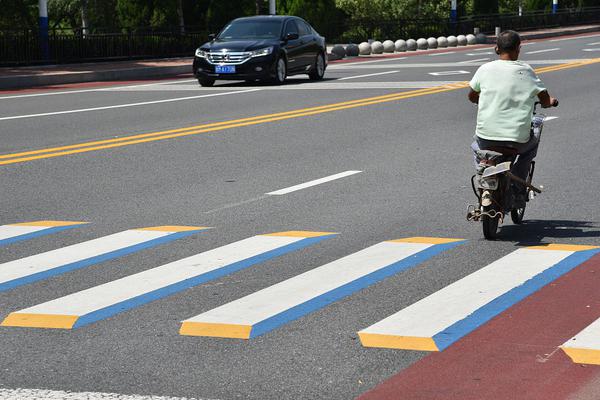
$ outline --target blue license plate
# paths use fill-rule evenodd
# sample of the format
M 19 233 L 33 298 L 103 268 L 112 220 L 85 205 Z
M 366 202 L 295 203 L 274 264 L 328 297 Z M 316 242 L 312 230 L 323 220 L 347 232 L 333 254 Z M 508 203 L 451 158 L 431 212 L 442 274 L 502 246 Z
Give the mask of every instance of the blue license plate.
M 225 74 L 231 74 L 236 73 L 236 67 L 234 66 L 215 66 L 215 71 L 216 73 Z

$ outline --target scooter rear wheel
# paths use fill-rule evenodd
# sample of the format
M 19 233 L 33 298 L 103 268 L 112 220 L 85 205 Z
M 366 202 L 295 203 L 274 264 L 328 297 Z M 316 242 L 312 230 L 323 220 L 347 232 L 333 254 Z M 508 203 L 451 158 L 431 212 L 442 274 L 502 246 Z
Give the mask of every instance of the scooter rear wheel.
M 484 237 L 488 240 L 495 240 L 498 235 L 498 229 L 499 219 L 497 216 L 493 218 L 489 217 L 490 216 L 483 214 L 481 218 L 482 224 Z M 486 213 L 494 214 L 497 212 L 493 206 L 482 207 L 485 214 Z

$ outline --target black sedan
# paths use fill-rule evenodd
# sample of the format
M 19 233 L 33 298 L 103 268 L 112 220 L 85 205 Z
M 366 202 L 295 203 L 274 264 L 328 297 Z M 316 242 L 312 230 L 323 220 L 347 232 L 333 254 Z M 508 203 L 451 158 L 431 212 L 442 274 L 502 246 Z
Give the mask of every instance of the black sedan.
M 311 80 L 319 80 L 323 78 L 327 64 L 325 38 L 321 37 L 307 22 L 300 18 L 288 16 L 257 16 L 233 20 L 216 36 L 209 42 L 204 44 L 196 50 L 193 66 L 194 73 L 202 86 L 212 86 L 217 79 L 254 81 L 259 80 L 282 84 L 288 76 L 298 74 L 308 74 Z

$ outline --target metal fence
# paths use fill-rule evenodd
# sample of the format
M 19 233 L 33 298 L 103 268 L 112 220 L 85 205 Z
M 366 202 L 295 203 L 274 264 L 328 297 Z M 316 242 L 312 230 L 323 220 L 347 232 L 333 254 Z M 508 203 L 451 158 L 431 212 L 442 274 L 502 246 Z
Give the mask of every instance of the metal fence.
M 330 28 L 330 33 L 327 38 L 330 43 L 346 43 L 351 42 L 358 43 L 368 39 L 391 40 L 412 38 L 444 36 L 473 33 L 475 28 L 479 28 L 484 33 L 493 33 L 496 27 L 503 29 L 513 29 L 519 31 L 566 26 L 600 23 L 600 7 L 574 10 L 562 10 L 554 14 L 543 12 L 533 12 L 525 13 L 521 16 L 514 14 L 473 16 L 459 19 L 456 23 L 448 20 L 421 19 L 403 20 L 352 20 L 344 21 Z
M 208 39 L 208 34 L 219 31 L 219 27 L 205 27 L 188 27 L 182 32 L 180 27 L 169 29 L 155 30 L 144 28 L 124 29 L 117 32 L 70 30 L 52 30 L 47 40 L 41 39 L 37 31 L 0 31 L 0 66 L 29 65 L 44 63 L 54 64 L 79 62 L 191 56 L 196 48 Z M 332 22 L 325 27 L 318 27 L 329 43 L 361 42 L 371 38 L 376 39 L 402 39 L 446 35 L 472 33 L 476 27 L 485 33 L 492 33 L 497 25 L 504 29 L 524 30 L 565 26 L 600 23 L 600 7 L 575 10 L 562 10 L 555 14 L 543 12 L 535 12 L 519 15 L 493 15 L 462 18 L 457 22 L 453 23 L 446 19 L 430 20 L 421 19 L 384 21 L 372 19 L 353 20 L 349 19 L 339 22 Z
M 182 33 L 178 29 L 156 31 L 146 30 L 130 30 L 116 33 L 94 32 L 85 34 L 81 31 L 68 31 L 56 30 L 50 31 L 47 42 L 48 56 L 43 55 L 44 41 L 37 31 L 0 31 L 0 64 L 5 66 L 50 63 L 54 64 L 78 62 L 118 60 L 191 56 L 196 48 L 208 39 L 208 31 L 186 31 Z

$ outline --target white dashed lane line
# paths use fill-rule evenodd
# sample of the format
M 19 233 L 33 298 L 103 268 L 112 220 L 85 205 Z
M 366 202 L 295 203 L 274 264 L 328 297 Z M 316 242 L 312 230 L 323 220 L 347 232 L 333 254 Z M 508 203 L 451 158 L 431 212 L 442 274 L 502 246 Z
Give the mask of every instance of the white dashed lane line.
M 462 70 L 457 70 L 459 71 L 448 71 L 434 72 L 430 72 L 429 75 L 436 76 L 444 76 L 453 75 L 470 74 L 470 72 Z
M 533 51 L 527 52 L 524 54 L 534 54 L 550 52 L 560 50 L 560 48 L 553 48 L 551 49 L 545 49 Z
M 392 70 L 394 71 L 389 71 L 378 73 L 369 74 L 363 75 L 353 76 L 345 77 L 337 79 L 338 80 L 345 80 L 361 78 L 368 77 L 383 75 L 396 73 L 400 72 L 397 70 Z
M 479 59 L 471 60 L 460 61 L 459 64 L 472 63 L 480 62 L 484 61 L 488 61 L 490 59 L 488 58 L 483 58 Z

